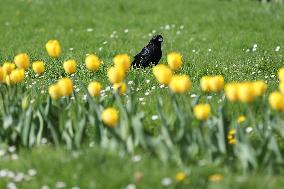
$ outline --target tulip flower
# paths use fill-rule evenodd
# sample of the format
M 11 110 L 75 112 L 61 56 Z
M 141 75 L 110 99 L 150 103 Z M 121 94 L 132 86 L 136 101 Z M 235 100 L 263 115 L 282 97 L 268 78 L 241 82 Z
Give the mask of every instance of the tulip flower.
M 239 116 L 237 120 L 238 123 L 243 123 L 246 119 L 246 117 L 244 116 Z
M 163 84 L 168 85 L 170 82 L 172 77 L 172 73 L 171 69 L 167 66 L 163 64 L 160 64 L 156 66 L 153 69 L 153 73 L 156 78 L 160 84 Z
M 102 115 L 102 120 L 105 125 L 111 128 L 114 128 L 117 124 L 119 118 L 118 113 L 118 111 L 114 108 L 108 108 L 103 111 L 101 117 Z
M 214 92 L 218 92 L 222 90 L 224 86 L 224 80 L 223 76 L 214 76 L 212 77 L 211 77 L 209 81 L 209 85 L 210 91 Z
M 4 69 L 1 67 L 0 68 L 0 82 L 3 82 L 5 77 Z
M 16 84 L 22 82 L 24 79 L 25 74 L 24 69 L 16 69 L 12 71 L 10 75 L 10 80 L 12 84 Z
M 126 92 L 126 88 L 127 88 L 125 83 L 117 83 L 113 85 L 114 90 L 118 92 L 119 95 L 121 95 L 125 93 Z
M 96 55 L 92 54 L 90 55 L 88 55 L 85 60 L 85 63 L 88 70 L 92 71 L 96 71 L 98 70 L 100 65 L 100 61 L 98 57 Z
M 263 81 L 255 81 L 257 82 L 253 82 L 254 95 L 256 96 L 260 96 L 264 94 L 267 88 L 267 86 L 265 82 Z
M 127 72 L 129 70 L 131 63 L 131 61 L 129 55 L 125 54 L 118 54 L 120 55 L 116 55 L 113 60 L 115 67 L 116 67 L 120 68 L 124 70 L 124 72 Z
M 196 104 L 198 105 L 194 106 L 194 113 L 195 117 L 199 120 L 207 120 L 209 117 L 211 113 L 211 108 L 209 104 Z
M 273 92 L 269 95 L 268 101 L 269 99 L 269 103 L 272 109 L 279 111 L 284 111 L 284 95 L 277 91 Z
M 9 75 L 15 68 L 16 67 L 15 64 L 7 62 L 5 62 L 2 67 L 3 70 L 5 75 Z
M 284 82 L 284 68 L 280 68 L 278 71 L 278 77 L 281 82 Z
M 75 60 L 68 60 L 63 63 L 63 67 L 66 73 L 71 74 L 75 73 L 76 71 L 76 69 L 77 65 Z
M 30 60 L 28 55 L 26 53 L 23 53 L 16 55 L 14 59 L 14 61 L 17 67 L 25 70 L 28 69 Z
M 46 44 L 45 46 L 48 54 L 49 54 L 50 57 L 57 58 L 60 56 L 61 52 L 61 47 L 59 41 L 55 40 L 49 40 Z
M 94 82 L 96 81 L 92 82 L 88 85 L 88 91 L 90 95 L 90 96 L 94 97 L 95 96 L 100 96 L 101 88 L 101 84 L 98 82 Z
M 168 64 L 171 69 L 175 71 L 179 70 L 182 64 L 182 55 L 178 53 L 174 52 L 173 52 L 169 54 L 168 53 L 167 60 Z
M 187 176 L 185 172 L 178 172 L 175 177 L 176 181 L 179 182 L 184 182 L 185 181 Z
M 40 61 L 35 61 L 37 62 L 33 62 L 32 66 L 33 70 L 36 74 L 41 74 L 45 71 L 45 67 L 44 62 Z
M 244 82 L 244 83 L 239 84 L 238 89 L 238 97 L 241 102 L 248 103 L 253 101 L 255 96 L 255 93 L 254 88 L 252 83 L 248 82 Z
M 180 93 L 181 94 L 187 92 L 189 89 L 190 91 L 191 86 L 191 82 L 188 76 L 186 75 L 176 75 L 174 76 L 173 76 L 170 82 L 169 86 L 172 91 L 176 93 Z
M 236 144 L 237 140 L 236 139 L 236 130 L 235 129 L 231 129 L 228 134 L 228 143 L 232 145 L 235 144 Z
M 280 82 L 279 87 L 280 92 L 284 95 L 284 81 L 282 82 Z
M 59 80 L 58 83 L 58 84 L 60 91 L 61 96 L 70 96 L 72 94 L 73 90 L 73 83 L 71 79 L 67 78 L 63 78 Z
M 125 76 L 125 73 L 123 69 L 121 68 L 116 67 L 112 67 L 110 68 L 109 68 L 107 73 L 109 81 L 113 84 L 117 83 L 121 83 L 123 80 Z
M 56 100 L 60 98 L 61 97 L 60 88 L 58 84 L 54 84 L 50 86 L 49 87 L 48 91 L 50 96 L 53 100 Z
M 207 92 L 211 91 L 210 90 L 210 81 L 211 77 L 209 76 L 203 76 L 200 81 L 200 86 L 202 90 L 202 91 Z
M 238 100 L 238 90 L 239 84 L 237 83 L 229 83 L 225 85 L 225 93 L 228 100 L 234 102 Z

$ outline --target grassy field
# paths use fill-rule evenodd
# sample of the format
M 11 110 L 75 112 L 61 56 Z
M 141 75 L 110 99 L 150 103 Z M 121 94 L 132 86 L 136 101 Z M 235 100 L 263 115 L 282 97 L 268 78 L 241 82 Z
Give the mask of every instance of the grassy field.
M 81 104 L 84 92 L 80 85 L 86 85 L 93 80 L 100 80 L 104 88 L 111 86 L 106 75 L 106 70 L 111 66 L 113 57 L 120 53 L 127 53 L 132 57 L 142 49 L 154 34 L 162 34 L 164 38 L 162 63 L 166 63 L 166 55 L 172 51 L 180 52 L 183 56 L 183 66 L 179 72 L 189 75 L 193 85 L 191 92 L 187 97 L 200 92 L 199 83 L 200 78 L 205 75 L 223 75 L 226 82 L 252 80 L 263 80 L 267 82 L 269 91 L 276 90 L 278 83 L 276 71 L 283 66 L 284 28 L 284 4 L 271 3 L 262 4 L 252 0 L 182 0 L 130 1 L 124 0 L 110 1 L 98 0 L 94 1 L 56 0 L 47 1 L 41 0 L 17 0 L 13 1 L 1 0 L 0 8 L 0 65 L 4 62 L 13 60 L 15 55 L 22 52 L 29 53 L 31 61 L 42 60 L 46 63 L 46 71 L 42 76 L 36 77 L 30 68 L 28 72 L 28 76 L 22 86 L 25 94 L 29 96 L 31 103 L 44 102 L 48 96 L 48 86 L 53 83 L 61 76 L 66 76 L 61 63 L 70 58 L 75 59 L 79 65 L 74 79 L 79 90 L 78 100 Z M 111 152 L 100 149 L 87 147 L 91 144 L 94 130 L 89 130 L 88 134 L 82 149 L 78 151 L 65 151 L 63 146 L 55 150 L 53 146 L 45 147 L 38 147 L 29 150 L 19 145 L 16 152 L 18 159 L 12 160 L 16 155 L 7 154 L 0 157 L 0 188 L 10 188 L 6 185 L 14 179 L 1 178 L 1 170 L 7 169 L 15 172 L 19 171 L 27 173 L 29 169 L 35 169 L 37 173 L 30 181 L 22 181 L 15 184 L 20 188 L 40 188 L 46 184 L 51 188 L 66 184 L 66 188 L 78 187 L 83 188 L 134 188 L 133 183 L 138 188 L 229 188 L 283 188 L 283 169 L 279 168 L 278 175 L 270 175 L 275 170 L 266 170 L 259 167 L 254 171 L 245 173 L 237 169 L 228 168 L 225 163 L 206 163 L 202 166 L 202 158 L 184 164 L 162 163 L 152 153 L 138 150 L 140 155 L 134 157 L 143 159 L 138 163 L 133 161 L 133 155 L 120 155 L 115 151 Z M 138 110 L 144 112 L 145 116 L 143 126 L 156 133 L 161 124 L 160 120 L 153 120 L 153 116 L 158 115 L 157 105 L 157 97 L 164 99 L 164 109 L 166 113 L 171 114 L 170 92 L 160 87 L 153 75 L 151 69 L 142 70 L 130 70 L 125 81 L 136 81 L 135 88 L 128 85 L 138 102 Z M 91 73 L 85 70 L 84 62 L 86 54 L 96 53 L 104 63 L 102 67 L 97 73 Z M 61 56 L 56 61 L 48 56 L 45 49 L 45 43 L 50 39 L 56 39 L 60 41 L 63 50 Z M 245 107 L 236 105 L 231 108 L 228 114 L 235 119 L 246 112 Z M 181 183 L 175 182 L 175 174 L 180 171 L 185 171 L 188 175 L 185 181 Z M 210 182 L 209 176 L 217 173 L 225 176 L 221 182 Z M 217 105 L 221 96 L 213 95 L 211 105 Z M 19 94 L 10 94 L 11 103 L 20 106 L 20 102 L 12 100 Z M 171 184 L 163 187 L 162 181 L 166 178 L 170 178 Z M 0 149 L 6 149 L 7 145 L 3 140 Z M 4 116 L 0 114 L 2 125 L 5 121 Z M 141 181 L 134 178 L 139 176 L 144 175 Z M 203 96 L 202 100 L 207 102 L 207 96 Z M 217 108 L 213 108 L 212 112 L 217 113 Z M 188 101 L 184 101 L 185 110 Z M 108 100 L 105 105 L 112 104 Z M 262 112 L 264 108 L 255 112 Z M 283 156 L 283 143 L 281 152 Z M 258 120 L 259 114 L 255 114 Z

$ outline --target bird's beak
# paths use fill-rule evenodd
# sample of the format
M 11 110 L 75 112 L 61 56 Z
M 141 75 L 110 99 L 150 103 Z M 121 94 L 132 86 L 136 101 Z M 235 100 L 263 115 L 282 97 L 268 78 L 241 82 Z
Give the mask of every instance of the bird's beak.
M 159 40 L 159 42 L 163 42 L 163 38 L 159 38 L 158 42 Z

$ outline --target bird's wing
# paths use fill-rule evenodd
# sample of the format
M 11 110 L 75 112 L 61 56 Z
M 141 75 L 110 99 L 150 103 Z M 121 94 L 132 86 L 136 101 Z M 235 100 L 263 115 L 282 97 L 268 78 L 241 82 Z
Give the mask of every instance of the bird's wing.
M 145 56 L 149 53 L 149 49 L 146 47 L 145 47 L 140 51 L 141 52 L 137 54 L 134 58 L 135 59 L 140 59 L 140 58 Z

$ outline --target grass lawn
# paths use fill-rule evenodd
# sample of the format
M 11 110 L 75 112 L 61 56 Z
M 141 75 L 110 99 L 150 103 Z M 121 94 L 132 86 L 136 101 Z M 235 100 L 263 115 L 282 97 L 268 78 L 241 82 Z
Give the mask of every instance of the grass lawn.
M 3 62 L 12 61 L 16 54 L 26 52 L 30 55 L 31 61 L 42 60 L 46 63 L 46 72 L 38 78 L 28 69 L 28 77 L 22 85 L 26 87 L 32 101 L 48 97 L 48 86 L 65 74 L 61 62 L 72 58 L 78 62 L 78 70 L 74 79 L 86 85 L 93 80 L 100 80 L 105 88 L 110 86 L 106 74 L 107 68 L 111 66 L 113 57 L 120 53 L 127 53 L 132 57 L 142 49 L 154 34 L 162 34 L 164 38 L 162 63 L 166 63 L 166 55 L 172 51 L 180 52 L 183 56 L 183 66 L 180 72 L 189 75 L 193 84 L 192 94 L 200 92 L 199 81 L 203 75 L 223 75 L 226 82 L 252 80 L 265 80 L 268 84 L 268 92 L 276 89 L 278 83 L 276 73 L 279 68 L 283 66 L 284 32 L 284 4 L 272 3 L 262 4 L 252 0 L 149 0 L 119 0 L 115 1 L 95 0 L 76 1 L 72 0 L 52 0 L 48 1 L 40 0 L 1 0 L 0 5 L 0 66 Z M 138 188 L 238 188 L 283 188 L 283 172 L 276 176 L 271 176 L 268 171 L 259 170 L 255 172 L 246 173 L 236 172 L 222 165 L 204 165 L 194 164 L 178 165 L 170 163 L 162 163 L 154 156 L 143 151 L 135 159 L 141 157 L 141 161 L 134 163 L 132 156 L 98 149 L 88 148 L 88 144 L 84 144 L 82 150 L 72 152 L 50 147 L 39 147 L 29 150 L 17 146 L 17 152 L 18 160 L 11 160 L 10 154 L 0 156 L 0 188 L 13 188 L 11 184 L 7 187 L 12 180 L 1 176 L 1 170 L 6 170 L 33 174 L 35 169 L 37 174 L 28 181 L 22 181 L 16 184 L 19 189 L 43 188 L 44 185 L 54 188 L 67 184 L 66 188 L 78 187 L 82 188 L 121 188 L 134 189 L 133 183 Z M 152 116 L 157 115 L 156 100 L 159 96 L 165 99 L 169 99 L 169 92 L 162 89 L 156 81 L 150 68 L 143 70 L 130 70 L 126 80 L 131 81 L 135 80 L 137 88 L 133 89 L 139 99 L 139 110 L 145 111 L 145 127 L 154 128 L 160 125 L 160 120 L 153 120 Z M 84 68 L 84 62 L 86 54 L 96 53 L 103 62 L 102 69 L 95 73 L 87 72 Z M 62 46 L 62 54 L 58 60 L 51 59 L 46 53 L 44 44 L 50 39 L 58 39 Z M 178 171 L 185 171 L 188 175 L 183 183 L 176 183 L 175 176 Z M 209 176 L 218 173 L 225 176 L 220 182 L 209 181 Z M 237 106 L 231 109 L 231 114 L 238 115 L 242 113 L 242 108 Z M 165 107 L 166 112 L 171 113 L 170 106 L 166 102 Z M 212 99 L 212 104 L 218 104 L 218 97 Z M 165 182 L 170 182 L 169 186 L 165 186 Z M 87 141 L 92 142 L 91 136 Z M 0 148 L 5 147 L 4 142 Z
M 18 187 L 22 189 L 39 188 L 46 186 L 50 188 L 60 188 L 59 185 L 66 185 L 66 188 L 78 187 L 81 188 L 133 188 L 133 184 L 137 188 L 192 188 L 197 189 L 201 187 L 210 189 L 225 188 L 239 189 L 246 188 L 273 189 L 282 188 L 284 183 L 283 179 L 283 175 L 273 176 L 268 176 L 263 173 L 253 173 L 249 174 L 233 173 L 228 170 L 219 168 L 213 165 L 209 166 L 200 166 L 194 165 L 182 166 L 178 166 L 171 164 L 163 164 L 147 154 L 137 154 L 131 157 L 127 157 L 102 150 L 97 150 L 93 148 L 85 149 L 79 152 L 67 152 L 61 149 L 54 150 L 53 148 L 42 147 L 31 151 L 20 151 L 18 160 L 10 160 L 13 153 L 8 155 L 0 161 L 0 167 L 8 172 L 12 172 L 16 175 L 20 173 L 24 174 L 24 179 L 20 182 L 15 182 Z M 187 172 L 187 178 L 181 183 L 175 182 L 175 174 L 181 171 Z M 0 187 L 5 188 L 8 182 L 13 182 L 13 178 L 5 177 L 0 179 Z M 220 181 L 210 181 L 210 176 L 221 173 L 225 178 Z

